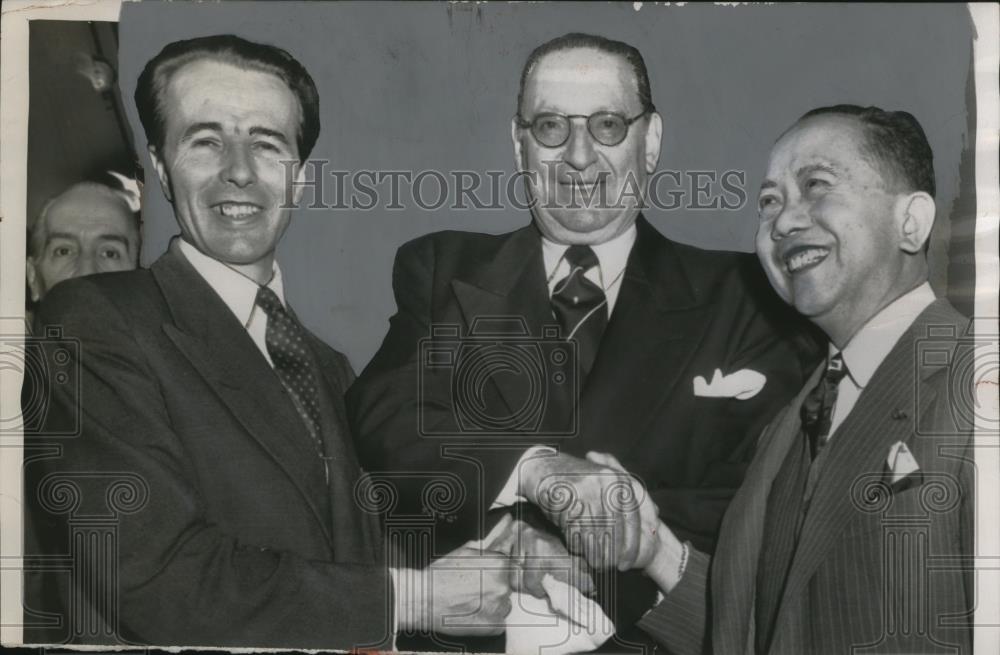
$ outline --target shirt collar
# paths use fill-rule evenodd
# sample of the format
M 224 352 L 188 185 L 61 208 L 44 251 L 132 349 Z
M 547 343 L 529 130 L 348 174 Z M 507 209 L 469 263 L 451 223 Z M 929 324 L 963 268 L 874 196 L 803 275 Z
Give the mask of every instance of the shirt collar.
M 929 283 L 926 282 L 893 301 L 867 322 L 851 339 L 841 352 L 850 377 L 858 387 L 863 388 L 867 385 L 876 370 L 900 338 L 927 306 L 935 300 L 935 295 Z M 839 351 L 830 343 L 829 354 L 831 358 Z
M 206 255 L 182 238 L 178 238 L 180 251 L 189 262 L 219 296 L 244 327 L 249 327 L 256 305 L 256 298 L 260 285 L 250 278 L 222 263 Z M 285 305 L 282 276 L 276 260 L 273 264 L 273 274 L 266 286 L 275 293 L 283 305 Z
M 605 288 L 611 285 L 623 272 L 627 264 L 628 258 L 637 236 L 637 229 L 634 222 L 625 232 L 604 243 L 591 245 L 599 263 L 601 275 Z M 562 260 L 569 245 L 557 243 L 543 236 L 542 241 L 544 262 L 547 278 L 551 278 Z

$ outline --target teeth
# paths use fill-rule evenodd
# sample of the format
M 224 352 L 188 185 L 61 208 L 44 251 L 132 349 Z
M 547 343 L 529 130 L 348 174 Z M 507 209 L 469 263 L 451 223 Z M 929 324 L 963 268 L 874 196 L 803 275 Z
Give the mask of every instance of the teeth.
M 260 208 L 252 204 L 236 203 L 223 203 L 219 205 L 219 212 L 224 216 L 232 218 L 240 218 L 252 215 L 259 212 Z
M 827 256 L 828 250 L 821 248 L 810 248 L 810 249 L 802 251 L 787 259 L 786 264 L 788 271 L 792 273 L 819 262 Z

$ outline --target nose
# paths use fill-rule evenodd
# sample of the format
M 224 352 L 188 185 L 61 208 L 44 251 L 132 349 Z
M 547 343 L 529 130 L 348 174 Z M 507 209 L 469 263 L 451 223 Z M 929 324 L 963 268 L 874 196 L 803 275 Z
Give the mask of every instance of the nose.
M 232 145 L 226 149 L 224 166 L 221 170 L 224 181 L 242 188 L 252 184 L 256 177 L 253 161 L 246 147 L 242 145 Z
M 76 268 L 72 277 L 80 277 L 94 274 L 94 273 L 98 272 L 98 265 L 96 253 L 87 251 L 82 253 L 77 260 Z
M 588 130 L 585 119 L 575 118 L 571 121 L 570 135 L 563 158 L 565 162 L 578 171 L 583 171 L 597 161 L 597 155 L 594 145 L 594 141 Z
M 807 229 L 811 223 L 811 218 L 809 214 L 809 208 L 807 204 L 802 202 L 789 202 L 781 211 L 772 223 L 770 236 L 772 240 L 777 241 L 790 236 L 800 231 Z

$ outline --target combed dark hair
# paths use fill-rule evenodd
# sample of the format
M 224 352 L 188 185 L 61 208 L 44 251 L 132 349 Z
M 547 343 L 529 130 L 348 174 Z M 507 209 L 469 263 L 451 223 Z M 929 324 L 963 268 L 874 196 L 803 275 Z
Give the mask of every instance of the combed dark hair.
M 138 113 L 149 143 L 162 153 L 166 129 L 163 102 L 163 95 L 172 75 L 183 66 L 194 61 L 205 59 L 226 63 L 243 69 L 273 74 L 285 82 L 298 100 L 301 110 L 301 120 L 296 138 L 300 161 L 305 162 L 312 150 L 320 132 L 319 98 L 315 83 L 304 67 L 286 51 L 274 46 L 252 42 L 230 34 L 224 34 L 176 41 L 167 45 L 147 63 L 137 82 L 135 97 Z
M 800 122 L 812 117 L 832 114 L 850 116 L 857 119 L 863 124 L 869 153 L 881 167 L 883 176 L 910 191 L 924 191 L 934 198 L 936 190 L 932 151 L 922 127 L 914 116 L 904 111 L 887 111 L 875 106 L 863 107 L 849 103 L 812 109 L 800 118 Z
M 640 103 L 643 110 L 647 112 L 657 111 L 652 101 L 650 84 L 647 69 L 641 53 L 634 47 L 626 43 L 601 36 L 582 33 L 569 33 L 544 43 L 533 50 L 526 61 L 521 74 L 517 103 L 517 109 L 520 113 L 526 83 L 528 76 L 542 58 L 551 53 L 581 48 L 587 48 L 623 58 L 630 64 L 635 75 Z

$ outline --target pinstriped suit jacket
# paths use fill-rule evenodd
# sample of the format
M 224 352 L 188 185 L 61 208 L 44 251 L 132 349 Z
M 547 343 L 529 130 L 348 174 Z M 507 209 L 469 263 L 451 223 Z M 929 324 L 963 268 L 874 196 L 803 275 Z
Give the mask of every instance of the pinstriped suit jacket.
M 973 522 L 975 480 L 970 426 L 961 401 L 972 390 L 960 364 L 968 355 L 968 322 L 946 301 L 938 298 L 918 318 L 885 359 L 826 448 L 830 451 L 802 528 L 780 603 L 769 653 L 971 653 Z M 761 550 L 769 544 L 764 521 L 772 482 L 801 432 L 799 409 L 806 394 L 817 383 L 822 367 L 764 432 L 744 483 L 726 513 L 714 559 L 695 553 L 680 584 L 639 624 L 673 653 L 753 653 L 754 647 L 756 576 Z M 920 465 L 920 472 L 892 485 L 886 466 L 887 453 L 895 442 L 904 441 Z

